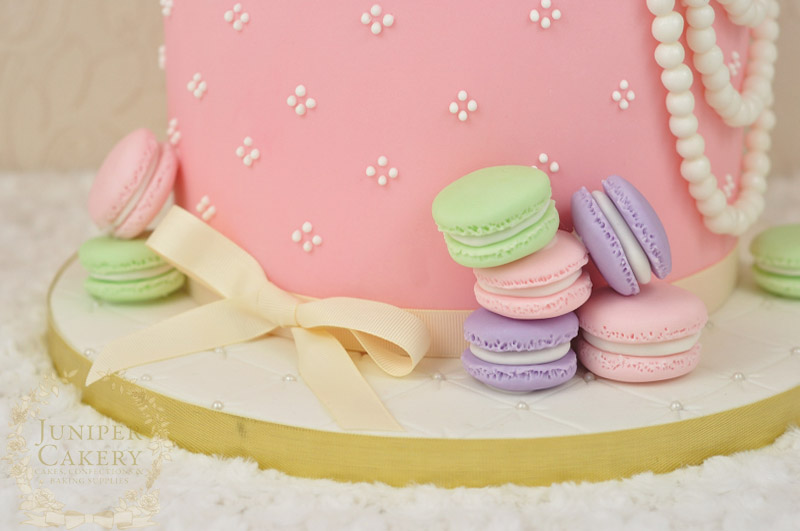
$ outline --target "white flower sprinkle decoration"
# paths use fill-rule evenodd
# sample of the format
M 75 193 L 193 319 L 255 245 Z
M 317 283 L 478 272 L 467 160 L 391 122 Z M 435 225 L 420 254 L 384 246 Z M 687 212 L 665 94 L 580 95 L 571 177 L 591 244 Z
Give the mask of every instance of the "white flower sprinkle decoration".
M 728 199 L 732 198 L 733 195 L 736 189 L 736 185 L 734 179 L 731 174 L 726 174 L 725 179 L 725 183 L 722 188 L 723 192 Z
M 163 16 L 167 17 L 171 15 L 172 7 L 173 9 L 174 4 L 173 0 L 160 0 L 159 5 L 160 3 L 162 14 Z
M 309 253 L 322 244 L 322 237 L 313 233 L 313 225 L 308 221 L 303 223 L 300 229 L 295 230 L 291 235 L 292 241 L 301 245 L 302 249 L 307 253 Z
M 240 158 L 245 166 L 251 167 L 254 162 L 260 158 L 260 150 L 253 147 L 253 141 L 251 137 L 248 136 L 243 139 L 242 145 L 238 146 L 235 151 L 236 156 Z
M 399 174 L 397 167 L 388 167 L 388 158 L 382 155 L 377 158 L 377 167 L 374 165 L 368 165 L 365 172 L 367 177 L 371 178 L 377 176 L 377 184 L 384 187 L 389 181 L 397 178 Z
M 307 97 L 307 91 L 304 85 L 300 84 L 295 89 L 294 93 L 287 98 L 287 104 L 294 109 L 298 116 L 304 116 L 308 110 L 316 108 L 317 101 L 313 98 Z
M 205 80 L 203 80 L 201 75 L 199 72 L 194 74 L 191 80 L 187 84 L 187 90 L 193 94 L 195 98 L 200 99 L 202 98 L 207 90 L 207 84 Z
M 729 70 L 732 77 L 738 75 L 742 68 L 741 56 L 737 51 L 733 51 L 731 55 L 732 60 L 727 64 Z
M 457 93 L 457 100 L 450 103 L 449 108 L 449 112 L 454 115 L 456 115 L 459 121 L 464 122 L 469 118 L 469 113 L 477 111 L 478 107 L 476 100 L 467 98 L 469 98 L 467 91 L 462 90 Z
M 629 82 L 624 79 L 619 84 L 619 89 L 612 92 L 611 96 L 613 101 L 616 102 L 621 110 L 625 110 L 629 108 L 630 104 L 635 98 L 635 93 L 630 88 Z
M 168 140 L 171 145 L 176 146 L 179 142 L 181 138 L 181 133 L 178 127 L 178 118 L 172 118 L 168 123 L 168 127 L 166 132 Z
M 376 36 L 381 34 L 384 28 L 388 28 L 392 26 L 395 20 L 393 14 L 385 14 L 381 17 L 383 10 L 379 4 L 375 4 L 371 7 L 369 12 L 364 12 L 361 17 L 362 24 L 369 26 L 371 33 Z
M 541 10 L 535 8 L 530 11 L 529 18 L 533 23 L 537 23 L 542 29 L 546 29 L 550 28 L 553 22 L 561 19 L 562 15 L 561 10 L 552 8 L 552 0 L 540 0 L 540 6 Z
M 560 170 L 560 166 L 558 162 L 554 160 L 550 160 L 550 158 L 547 153 L 540 153 L 538 159 L 539 163 L 542 167 L 541 168 L 537 165 L 532 165 L 532 167 L 536 169 L 541 169 L 552 174 L 556 173 Z
M 224 13 L 224 20 L 232 25 L 233 29 L 238 32 L 241 32 L 244 27 L 250 20 L 250 16 L 247 12 L 243 12 L 243 8 L 241 3 L 236 3 L 231 10 L 229 10 Z
M 196 210 L 201 216 L 204 221 L 209 221 L 213 218 L 216 213 L 216 209 L 215 206 L 211 205 L 209 197 L 206 195 L 204 195 L 196 206 Z

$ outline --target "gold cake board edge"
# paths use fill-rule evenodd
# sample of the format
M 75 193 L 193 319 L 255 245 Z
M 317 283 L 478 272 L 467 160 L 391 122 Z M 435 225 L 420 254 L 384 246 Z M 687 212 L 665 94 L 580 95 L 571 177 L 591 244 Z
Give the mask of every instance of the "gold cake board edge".
M 648 427 L 591 434 L 540 438 L 500 439 L 452 439 L 392 437 L 330 432 L 261 421 L 190 404 L 147 389 L 113 375 L 86 388 L 83 384 L 92 362 L 67 343 L 54 324 L 48 292 L 48 317 L 47 342 L 49 354 L 58 373 L 64 375 L 72 373 L 68 380 L 80 390 L 82 401 L 103 414 L 146 435 L 151 431 L 132 396 L 141 393 L 163 410 L 171 440 L 187 450 L 204 454 L 254 459 L 262 468 L 273 468 L 293 476 L 355 482 L 380 482 L 395 486 L 430 483 L 443 487 L 480 487 L 510 483 L 533 486 L 543 486 L 566 481 L 600 481 L 623 478 L 644 472 L 666 473 L 681 467 L 700 464 L 709 457 L 756 449 L 772 443 L 791 424 L 800 422 L 800 386 L 754 403 L 710 415 Z M 133 388 L 135 393 L 119 393 L 119 385 Z M 50 292 L 62 275 L 63 266 L 50 285 Z

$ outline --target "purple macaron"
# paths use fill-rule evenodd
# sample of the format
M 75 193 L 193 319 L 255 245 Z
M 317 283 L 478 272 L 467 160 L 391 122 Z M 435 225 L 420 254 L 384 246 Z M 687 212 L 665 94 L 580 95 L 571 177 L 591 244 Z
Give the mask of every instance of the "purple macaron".
M 584 187 L 573 194 L 571 204 L 574 229 L 582 240 L 597 268 L 612 289 L 623 295 L 634 295 L 640 292 L 640 285 L 649 282 L 651 272 L 660 279 L 668 275 L 672 268 L 670 245 L 662 222 L 649 202 L 633 185 L 621 177 L 613 176 L 603 181 L 603 191 L 590 192 Z
M 662 222 L 650 203 L 635 186 L 620 176 L 611 176 L 602 182 L 604 191 L 626 222 L 650 261 L 653 273 L 660 279 L 664 278 L 672 271 L 672 262 L 670 246 L 666 232 Z
M 464 322 L 464 333 L 471 346 L 461 355 L 462 365 L 472 377 L 489 386 L 506 392 L 527 392 L 554 387 L 571 379 L 577 368 L 577 359 L 569 343 L 578 333 L 578 320 L 574 312 L 550 319 L 534 320 L 517 320 L 498 315 L 481 308 L 472 313 Z

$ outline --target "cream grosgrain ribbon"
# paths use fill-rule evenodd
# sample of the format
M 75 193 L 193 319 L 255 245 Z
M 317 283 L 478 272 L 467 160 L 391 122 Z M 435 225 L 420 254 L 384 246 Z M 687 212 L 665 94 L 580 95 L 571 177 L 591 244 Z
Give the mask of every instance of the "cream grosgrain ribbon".
M 430 343 L 429 331 L 421 320 L 405 311 L 385 303 L 353 298 L 339 297 L 303 302 L 271 283 L 256 260 L 230 240 L 181 208 L 174 205 L 147 241 L 147 245 L 175 267 L 223 298 L 175 316 L 107 344 L 91 367 L 86 382 L 87 386 L 108 374 L 128 368 L 250 340 L 283 328 L 289 329 L 296 345 L 299 374 L 341 427 L 348 430 L 403 431 L 401 427 L 388 411 L 360 373 L 347 352 L 330 330 L 349 336 L 386 373 L 399 377 L 409 374 L 428 350 Z

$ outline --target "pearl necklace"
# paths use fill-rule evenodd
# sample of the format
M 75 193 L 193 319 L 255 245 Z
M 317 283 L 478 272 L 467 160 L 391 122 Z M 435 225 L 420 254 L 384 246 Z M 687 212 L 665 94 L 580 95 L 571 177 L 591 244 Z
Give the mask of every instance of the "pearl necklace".
M 764 209 L 764 195 L 770 163 L 767 153 L 771 144 L 770 132 L 776 122 L 771 107 L 773 102 L 772 83 L 777 52 L 775 42 L 779 32 L 777 22 L 779 7 L 777 0 L 718 0 L 733 23 L 751 28 L 751 43 L 742 94 L 734 88 L 713 28 L 715 12 L 708 0 L 681 0 L 686 7 L 686 41 L 693 54 L 693 65 L 700 74 L 706 102 L 717 112 L 726 124 L 735 127 L 749 127 L 745 140 L 746 152 L 743 158 L 740 194 L 734 204 L 730 204 L 712 172 L 710 162 L 705 153 L 705 140 L 698 130 L 698 120 L 694 112 L 695 101 L 691 90 L 694 80 L 693 72 L 686 64 L 684 47 L 679 41 L 684 29 L 684 17 L 674 10 L 676 0 L 647 0 L 648 8 L 655 17 L 651 28 L 653 37 L 660 43 L 656 48 L 655 59 L 662 68 L 661 80 L 668 93 L 666 104 L 670 116 L 669 127 L 676 140 L 676 149 L 682 160 L 680 168 L 681 175 L 689 184 L 689 191 L 709 231 L 719 234 L 741 235 L 752 225 Z

